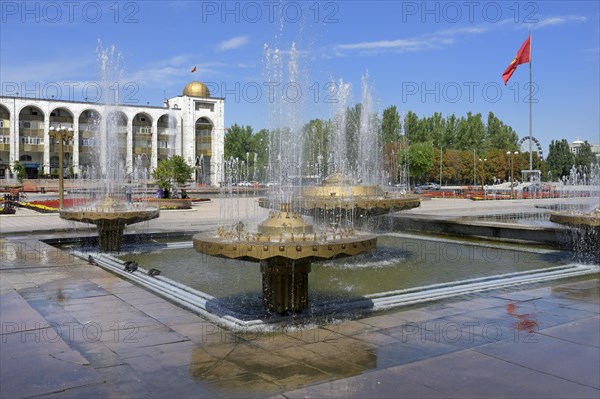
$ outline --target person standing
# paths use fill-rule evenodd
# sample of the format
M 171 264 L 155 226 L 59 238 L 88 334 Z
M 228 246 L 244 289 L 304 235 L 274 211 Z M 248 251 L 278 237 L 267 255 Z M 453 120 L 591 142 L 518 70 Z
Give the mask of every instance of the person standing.
M 131 180 L 128 180 L 128 181 L 125 188 L 125 194 L 127 203 L 131 204 L 132 202 L 132 189 Z

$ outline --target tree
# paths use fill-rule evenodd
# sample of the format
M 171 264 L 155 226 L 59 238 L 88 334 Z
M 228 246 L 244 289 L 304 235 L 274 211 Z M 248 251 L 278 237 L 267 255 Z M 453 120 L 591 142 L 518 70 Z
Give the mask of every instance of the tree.
M 575 166 L 579 169 L 583 169 L 584 167 L 589 169 L 592 164 L 595 163 L 596 159 L 591 146 L 586 140 L 580 147 L 575 157 Z
M 348 167 L 351 174 L 358 172 L 359 158 L 359 131 L 361 123 L 362 104 L 358 103 L 353 107 L 349 107 L 347 111 L 346 122 L 346 150 Z
M 256 160 L 256 164 L 252 164 L 253 176 L 257 179 L 263 181 L 266 177 L 266 168 L 268 164 L 269 138 L 269 131 L 266 129 L 262 129 L 256 133 L 252 135 L 251 142 L 251 147 L 253 152 L 257 154 Z
M 485 134 L 483 121 L 480 113 L 474 115 L 469 111 L 466 118 L 461 118 L 458 123 L 456 148 L 464 150 L 475 150 L 479 152 L 485 150 Z
M 445 128 L 442 145 L 444 149 L 454 149 L 457 141 L 457 135 L 458 121 L 456 117 L 453 112 L 446 120 Z
M 518 149 L 517 143 L 518 141 L 518 136 L 511 127 L 506 125 L 501 121 L 490 111 L 488 115 L 486 140 L 489 147 L 514 151 Z
M 157 180 L 157 185 L 164 190 L 168 190 L 174 193 L 176 190 L 178 185 L 183 185 L 186 181 L 192 178 L 193 167 L 189 166 L 182 156 L 176 155 L 168 159 L 161 161 L 153 173 L 153 178 Z
M 234 124 L 225 135 L 224 144 L 224 158 L 227 159 L 233 158 L 246 159 L 246 153 L 253 152 L 252 141 L 253 130 L 251 126 L 246 126 L 244 127 Z
M 566 139 L 558 141 L 553 140 L 549 147 L 549 153 L 546 161 L 548 170 L 551 174 L 553 179 L 561 178 L 564 176 L 568 176 L 575 160 L 574 155 L 570 150 L 569 145 Z
M 13 168 L 13 170 L 19 183 L 22 184 L 25 179 L 26 179 L 27 175 L 25 165 L 18 161 L 15 161 Z
M 401 127 L 399 114 L 395 105 L 386 108 L 383 112 L 381 132 L 381 141 L 384 147 L 391 143 L 397 142 L 399 140 L 399 136 Z
M 409 166 L 411 175 L 420 178 L 424 177 L 427 171 L 428 171 L 433 167 L 434 153 L 433 147 L 431 142 L 424 142 L 420 143 L 415 143 L 410 145 L 409 150 Z
M 417 142 L 422 141 L 421 139 L 422 135 L 420 131 L 421 126 L 419 122 L 419 118 L 413 111 L 408 111 L 407 115 L 406 113 L 403 123 L 404 125 L 404 131 L 407 138 L 412 142 Z
M 332 126 L 330 122 L 319 119 L 315 119 L 308 122 L 302 129 L 303 137 L 303 174 L 308 175 L 315 175 L 320 174 L 321 178 L 327 176 L 329 173 L 328 167 L 329 163 L 329 155 L 331 151 L 331 138 Z

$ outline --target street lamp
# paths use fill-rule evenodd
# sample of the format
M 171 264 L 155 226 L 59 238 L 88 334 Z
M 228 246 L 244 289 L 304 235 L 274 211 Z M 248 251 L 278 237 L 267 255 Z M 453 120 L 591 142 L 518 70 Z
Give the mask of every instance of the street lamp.
M 440 188 L 442 185 L 442 179 L 443 161 L 443 146 L 440 146 Z
M 517 151 L 509 151 L 505 154 L 509 155 L 510 175 L 511 195 L 511 200 L 514 196 L 514 186 L 513 181 L 514 181 L 513 177 L 514 161 L 514 155 L 518 155 L 520 153 Z
M 63 143 L 72 139 L 73 137 L 73 127 L 66 128 L 61 126 L 63 125 L 58 125 L 58 127 L 52 126 L 50 128 L 49 136 L 53 138 L 59 142 L 59 207 L 61 210 L 64 206 L 64 175 L 63 152 Z

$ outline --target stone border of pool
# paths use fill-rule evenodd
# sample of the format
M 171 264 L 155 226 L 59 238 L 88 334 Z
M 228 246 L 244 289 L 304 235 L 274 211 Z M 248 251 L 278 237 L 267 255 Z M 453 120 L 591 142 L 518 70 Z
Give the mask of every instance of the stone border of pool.
M 130 273 L 124 270 L 122 261 L 109 254 L 93 254 L 75 251 L 74 254 L 84 260 L 92 256 L 95 264 L 110 272 L 135 283 L 164 298 L 198 314 L 221 327 L 244 332 L 262 332 L 275 331 L 301 323 L 322 324 L 333 317 L 354 319 L 390 309 L 397 309 L 405 306 L 436 301 L 471 294 L 511 287 L 600 273 L 600 266 L 575 264 L 545 268 L 537 270 L 517 272 L 399 290 L 373 294 L 358 298 L 318 303 L 312 303 L 309 310 L 299 314 L 287 315 L 270 314 L 267 318 L 253 318 L 219 305 L 213 296 L 162 276 L 150 277 L 145 269 L 140 267 L 137 273 Z

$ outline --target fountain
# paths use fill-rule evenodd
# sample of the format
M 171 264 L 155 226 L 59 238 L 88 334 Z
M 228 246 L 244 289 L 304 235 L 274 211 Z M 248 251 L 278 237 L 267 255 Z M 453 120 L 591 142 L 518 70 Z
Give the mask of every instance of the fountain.
M 300 213 L 314 217 L 315 219 L 329 222 L 340 221 L 344 224 L 360 224 L 372 217 L 410 209 L 420 206 L 420 196 L 386 191 L 379 185 L 367 185 L 355 183 L 352 179 L 339 172 L 327 176 L 320 185 L 301 188 L 298 193 L 297 202 Z M 259 198 L 258 205 L 265 208 L 272 208 L 271 203 L 268 198 Z M 349 223 L 348 219 L 354 221 Z
M 351 211 L 355 213 L 355 221 L 360 221 L 375 216 L 409 209 L 420 206 L 420 196 L 384 191 L 380 185 L 368 185 L 356 184 L 349 178 L 338 172 L 326 177 L 321 185 L 313 187 L 306 187 L 302 189 L 300 199 L 300 207 L 304 213 L 315 216 L 319 214 L 334 213 L 338 210 Z
M 401 191 L 387 191 L 382 188 L 389 178 L 384 171 L 382 161 L 383 157 L 379 139 L 380 121 L 373 108 L 373 97 L 368 80 L 368 74 L 362 78 L 361 103 L 350 110 L 348 107 L 351 85 L 340 80 L 335 91 L 335 105 L 329 138 L 332 144 L 330 150 L 318 148 L 317 164 L 305 166 L 309 174 L 320 176 L 323 170 L 322 163 L 328 163 L 334 172 L 322 180 L 320 184 L 315 186 L 297 187 L 293 190 L 294 206 L 300 213 L 314 217 L 317 223 L 339 222 L 345 225 L 363 225 L 369 218 L 420 206 L 420 197 Z M 258 204 L 265 208 L 277 208 L 278 203 L 270 198 L 260 198 Z M 301 158 L 298 163 L 303 164 Z
M 333 225 L 331 231 L 317 231 L 298 214 L 291 211 L 290 203 L 282 203 L 279 212 L 271 211 L 267 219 L 258 224 L 257 232 L 250 232 L 242 222 L 229 229 L 220 227 L 215 235 L 198 234 L 193 237 L 194 247 L 198 252 L 213 256 L 244 260 L 259 261 L 261 265 L 263 304 L 267 310 L 281 314 L 301 312 L 308 307 L 308 274 L 311 270 L 311 261 L 316 260 L 324 260 L 352 256 L 372 251 L 376 245 L 376 237 L 372 235 L 359 235 L 352 229 L 341 229 Z
M 98 165 L 91 170 L 100 171 L 100 177 L 95 174 L 78 186 L 95 198 L 99 194 L 101 198 L 99 201 L 90 201 L 86 205 L 60 209 L 60 217 L 63 219 L 96 225 L 99 233 L 99 245 L 102 251 L 120 251 L 124 226 L 156 218 L 160 215 L 158 208 L 147 206 L 143 203 L 126 201 L 122 193 L 126 192 L 131 196 L 134 184 L 145 190 L 148 173 L 148 164 L 140 156 L 134 164 L 127 165 L 126 154 L 126 139 L 122 127 L 122 113 L 119 109 L 119 95 L 114 84 L 122 81 L 121 76 L 122 71 L 120 54 L 116 54 L 114 46 L 109 49 L 102 49 L 99 42 L 98 53 L 102 87 L 102 95 L 101 104 L 107 109 L 103 114 L 109 117 L 96 132 L 95 142 L 96 146 L 92 153 L 92 165 Z M 109 96 L 114 92 L 114 97 Z
M 155 208 L 134 208 L 129 206 L 123 201 L 111 196 L 107 196 L 95 204 L 88 207 L 84 206 L 61 209 L 60 216 L 63 219 L 80 222 L 93 224 L 97 226 L 99 237 L 99 246 L 102 251 L 119 251 L 121 248 L 124 226 L 156 218 L 159 216 L 159 210 Z
M 583 253 L 592 254 L 596 263 L 600 264 L 600 207 L 596 207 L 596 209 L 589 212 L 577 211 L 568 211 L 552 212 L 550 215 L 550 221 L 571 227 L 572 237 L 572 246 Z

